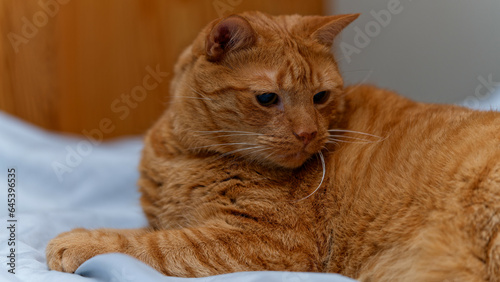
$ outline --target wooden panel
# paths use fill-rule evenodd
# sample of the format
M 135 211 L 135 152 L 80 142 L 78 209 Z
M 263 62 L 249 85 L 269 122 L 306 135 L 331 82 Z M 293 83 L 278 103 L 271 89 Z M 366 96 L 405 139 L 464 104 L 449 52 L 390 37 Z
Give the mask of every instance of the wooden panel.
M 47 18 L 44 26 L 44 17 L 36 17 L 36 21 L 42 28 L 36 27 L 33 23 L 34 14 L 41 15 L 40 8 L 34 5 L 37 1 L 19 1 L 9 0 L 0 2 L 0 32 L 2 36 L 0 43 L 0 54 L 2 62 L 0 69 L 0 109 L 10 112 L 36 124 L 52 129 L 57 129 L 58 113 L 54 110 L 59 108 L 57 96 L 59 92 L 57 81 L 57 70 L 54 52 L 56 45 L 54 41 L 54 22 Z
M 323 9 L 321 0 L 306 1 L 224 0 L 197 1 L 191 0 L 46 0 L 1 0 L 0 5 L 0 31 L 5 37 L 0 42 L 0 53 L 3 63 L 0 69 L 0 109 L 20 117 L 37 125 L 53 130 L 80 134 L 91 131 L 98 138 L 100 133 L 104 138 L 143 133 L 159 116 L 168 102 L 168 91 L 172 68 L 180 52 L 191 42 L 202 27 L 217 17 L 248 10 L 259 10 L 275 14 L 320 14 Z M 153 68 L 169 74 L 159 76 L 157 80 L 147 78 Z

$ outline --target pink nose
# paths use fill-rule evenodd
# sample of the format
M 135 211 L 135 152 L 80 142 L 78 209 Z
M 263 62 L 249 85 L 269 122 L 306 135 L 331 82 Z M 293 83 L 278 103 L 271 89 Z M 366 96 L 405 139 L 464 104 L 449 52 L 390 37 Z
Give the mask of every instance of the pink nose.
M 316 136 L 317 135 L 317 131 L 310 132 L 304 131 L 303 131 L 296 133 L 294 131 L 294 135 L 306 145 L 310 143 Z

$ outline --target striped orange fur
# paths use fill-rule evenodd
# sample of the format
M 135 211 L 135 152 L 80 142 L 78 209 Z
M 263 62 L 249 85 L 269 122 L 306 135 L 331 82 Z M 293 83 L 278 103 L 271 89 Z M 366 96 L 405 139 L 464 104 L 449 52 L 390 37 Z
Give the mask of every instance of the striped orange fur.
M 47 248 L 47 258 L 50 269 L 72 272 L 87 259 L 102 253 L 121 252 L 136 257 L 167 275 L 186 277 L 198 277 L 239 271 L 268 270 L 335 272 L 364 281 L 500 281 L 500 113 L 475 111 L 456 106 L 434 105 L 413 102 L 388 91 L 369 86 L 354 86 L 345 88 L 330 49 L 334 37 L 358 16 L 271 16 L 256 12 L 249 12 L 217 20 L 208 25 L 180 57 L 171 89 L 171 104 L 166 112 L 147 134 L 140 169 L 141 202 L 151 226 L 140 230 L 75 230 L 62 234 L 50 242 Z

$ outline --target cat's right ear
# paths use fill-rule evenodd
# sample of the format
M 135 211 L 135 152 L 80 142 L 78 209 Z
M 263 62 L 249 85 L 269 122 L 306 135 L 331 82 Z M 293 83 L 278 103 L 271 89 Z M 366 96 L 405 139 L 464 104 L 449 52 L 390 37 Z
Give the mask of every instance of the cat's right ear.
M 324 16 L 306 16 L 305 20 L 312 32 L 312 38 L 313 38 L 320 43 L 329 47 L 332 45 L 334 39 L 343 29 L 360 16 L 360 14 L 348 14 L 344 15 Z
M 256 39 L 256 34 L 248 21 L 243 17 L 236 15 L 232 15 L 217 21 L 213 24 L 213 27 L 207 37 L 205 47 L 207 58 L 211 61 L 220 61 L 228 52 L 249 47 L 255 43 Z

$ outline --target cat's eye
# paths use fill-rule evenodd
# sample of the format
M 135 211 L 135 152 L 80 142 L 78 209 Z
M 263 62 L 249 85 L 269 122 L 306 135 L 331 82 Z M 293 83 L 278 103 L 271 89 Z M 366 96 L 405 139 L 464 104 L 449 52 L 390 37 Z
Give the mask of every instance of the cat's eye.
M 257 95 L 256 97 L 257 101 L 263 106 L 270 106 L 277 103 L 278 101 L 278 95 L 275 93 L 263 93 L 265 94 Z
M 322 104 L 324 103 L 328 100 L 330 91 L 321 91 L 314 95 L 313 98 L 314 104 Z

